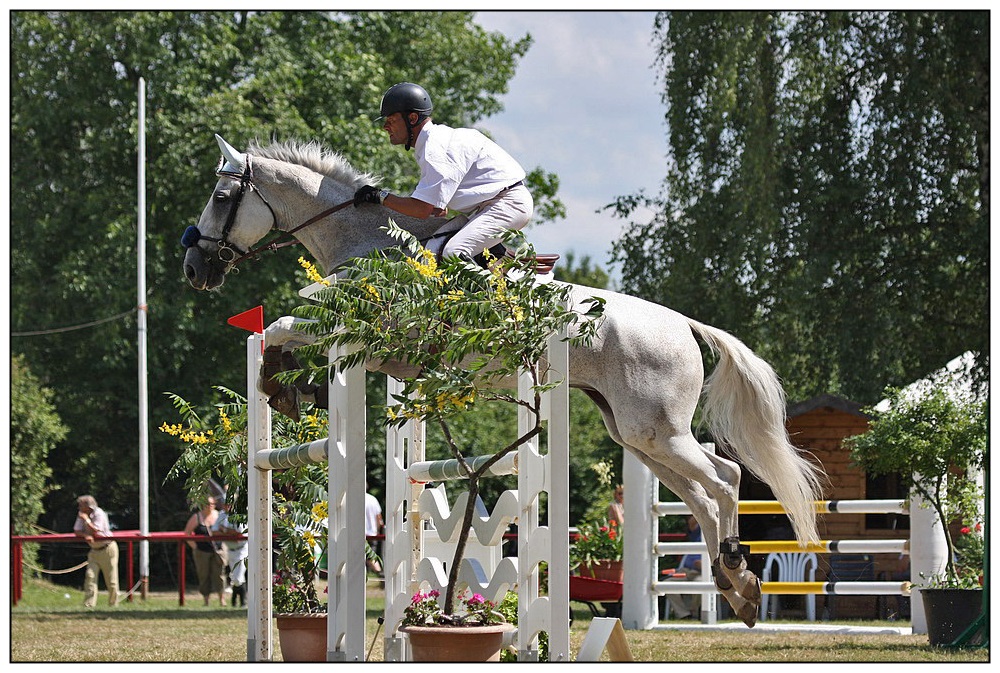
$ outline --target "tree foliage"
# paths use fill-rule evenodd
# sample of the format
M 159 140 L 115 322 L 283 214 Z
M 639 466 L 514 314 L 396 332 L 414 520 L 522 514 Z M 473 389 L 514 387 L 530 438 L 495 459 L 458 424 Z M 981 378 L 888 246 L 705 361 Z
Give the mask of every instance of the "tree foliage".
M 54 487 L 51 481 L 52 470 L 45 460 L 53 447 L 66 436 L 67 429 L 60 419 L 52 403 L 52 391 L 43 386 L 27 367 L 23 357 L 13 356 L 11 363 L 10 436 L 10 508 L 11 533 L 21 535 L 38 534 L 37 523 L 43 511 L 43 499 Z M 35 547 L 29 544 L 24 551 L 26 560 L 34 566 Z
M 904 385 L 967 350 L 975 351 L 983 380 L 988 367 L 989 115 L 989 15 L 985 12 L 663 12 L 655 24 L 672 156 L 660 195 L 635 194 L 618 198 L 612 209 L 626 219 L 642 204 L 655 210 L 652 220 L 629 223 L 617 249 L 625 290 L 664 303 L 738 334 L 777 366 L 793 400 L 830 392 L 866 403 L 876 402 L 885 385 Z
M 217 155 L 213 134 L 217 132 L 240 144 L 267 138 L 315 140 L 342 153 L 359 168 L 385 176 L 388 185 L 401 190 L 416 184 L 416 162 L 389 144 L 374 120 L 382 91 L 400 79 L 416 80 L 433 92 L 438 120 L 453 124 L 473 124 L 501 108 L 501 96 L 531 38 L 513 41 L 475 25 L 470 12 L 57 12 L 12 12 L 11 17 L 11 182 L 11 316 L 13 348 L 53 390 L 53 404 L 72 432 L 49 454 L 55 483 L 94 493 L 121 527 L 137 526 L 138 437 L 136 303 L 137 84 L 146 81 L 147 260 L 150 427 L 173 417 L 166 391 L 197 401 L 214 385 L 244 390 L 244 337 L 225 324 L 225 318 L 262 303 L 269 319 L 286 314 L 297 301 L 297 290 L 307 282 L 295 272 L 297 251 L 284 251 L 253 264 L 251 277 L 236 278 L 216 293 L 196 293 L 187 286 L 181 271 L 180 234 L 202 209 L 210 194 Z M 150 435 L 151 521 L 160 529 L 180 528 L 187 516 L 183 496 L 163 479 L 177 456 L 177 447 L 158 432 Z M 75 512 L 70 493 L 56 494 L 46 501 L 48 527 L 67 531 Z M 51 331 L 120 315 L 125 317 L 75 331 Z M 537 178 L 548 185 L 543 199 L 554 195 L 554 181 L 541 170 Z

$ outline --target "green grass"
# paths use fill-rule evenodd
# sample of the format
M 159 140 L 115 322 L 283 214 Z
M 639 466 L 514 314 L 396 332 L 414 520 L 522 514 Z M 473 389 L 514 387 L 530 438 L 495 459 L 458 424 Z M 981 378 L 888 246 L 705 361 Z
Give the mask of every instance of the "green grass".
M 81 591 L 32 580 L 26 582 L 23 600 L 11 610 L 11 662 L 246 662 L 246 611 L 238 608 L 204 607 L 198 594 L 188 595 L 185 607 L 179 607 L 177 593 L 151 594 L 145 602 L 138 598 L 109 609 L 102 591 L 96 609 L 85 609 Z M 658 630 L 625 632 L 636 661 L 697 662 L 989 662 L 989 649 L 931 648 L 925 636 L 806 634 L 789 633 Z M 377 622 L 383 608 L 382 595 L 369 584 L 366 631 L 372 661 L 382 661 L 382 633 Z M 575 657 L 592 618 L 587 608 L 574 603 L 571 649 Z M 275 661 L 281 658 L 275 629 Z

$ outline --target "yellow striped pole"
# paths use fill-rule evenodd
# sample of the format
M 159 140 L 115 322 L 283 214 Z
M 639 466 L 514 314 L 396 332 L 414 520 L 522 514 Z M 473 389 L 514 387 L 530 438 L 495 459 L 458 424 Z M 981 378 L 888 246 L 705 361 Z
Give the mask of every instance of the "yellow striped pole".
M 889 500 L 836 500 L 814 501 L 815 512 L 825 514 L 885 514 L 896 513 L 905 514 L 909 512 L 907 500 L 893 499 Z M 738 506 L 738 514 L 782 514 L 787 513 L 778 501 L 739 501 Z M 653 508 L 658 515 L 688 515 L 692 512 L 683 502 L 659 502 Z

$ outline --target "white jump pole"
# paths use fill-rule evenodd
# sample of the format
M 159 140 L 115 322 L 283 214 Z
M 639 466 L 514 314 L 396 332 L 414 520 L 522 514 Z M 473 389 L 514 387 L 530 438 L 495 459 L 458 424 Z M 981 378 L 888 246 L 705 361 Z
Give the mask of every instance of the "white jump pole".
M 366 583 L 364 509 L 366 470 L 365 427 L 365 373 L 361 366 L 339 372 L 330 367 L 329 447 L 328 468 L 329 529 L 328 570 L 328 629 L 327 662 L 363 662 L 365 655 L 365 587 Z M 328 356 L 331 365 L 349 352 L 345 347 L 338 346 L 330 349 Z
M 271 579 L 272 536 L 271 532 L 272 514 L 271 471 L 257 466 L 257 454 L 271 449 L 271 411 L 264 396 L 257 388 L 257 381 L 263 359 L 264 335 L 255 333 L 247 339 L 247 402 L 248 432 L 247 448 L 248 482 L 248 509 L 247 606 L 248 621 L 247 642 L 247 661 L 252 662 L 271 661 L 273 656 L 272 633 L 272 586 Z
M 650 630 L 658 621 L 658 601 L 650 586 L 657 573 L 657 559 L 651 552 L 658 539 L 658 520 L 649 504 L 658 501 L 659 483 L 650 470 L 628 451 L 623 451 L 623 479 L 625 519 L 627 528 L 624 532 L 622 622 L 624 628 L 634 630 Z

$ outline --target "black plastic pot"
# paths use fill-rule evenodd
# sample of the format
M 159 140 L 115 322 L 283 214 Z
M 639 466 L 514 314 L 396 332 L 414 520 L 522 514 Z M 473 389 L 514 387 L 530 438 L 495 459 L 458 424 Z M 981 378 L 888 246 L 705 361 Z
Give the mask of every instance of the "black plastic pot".
M 920 589 L 927 623 L 929 642 L 931 646 L 950 646 L 981 614 L 983 607 L 983 589 Z

